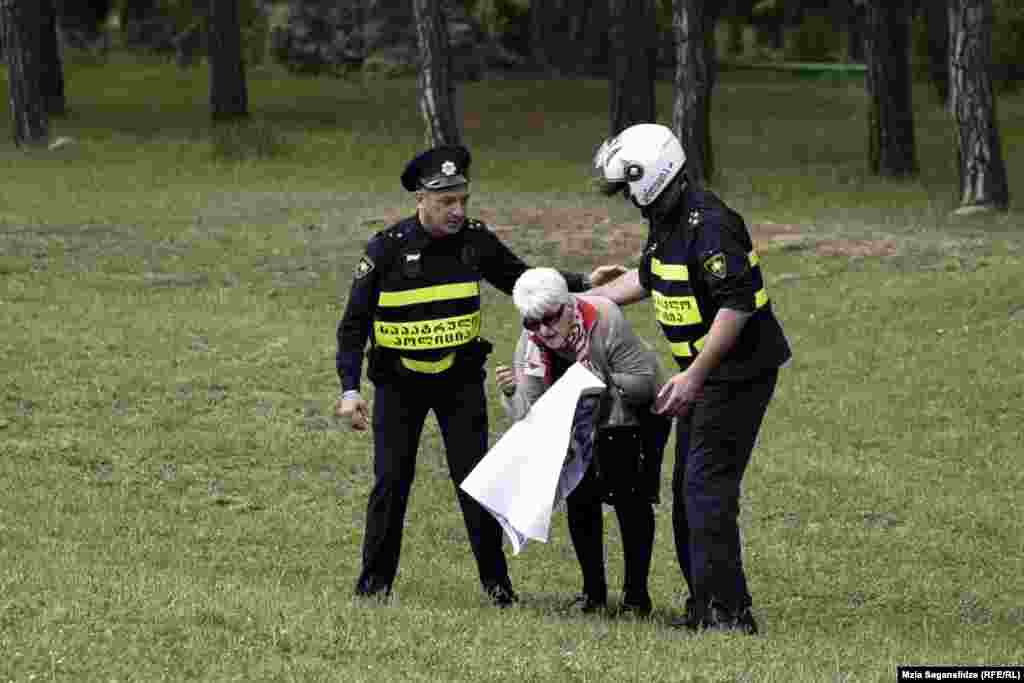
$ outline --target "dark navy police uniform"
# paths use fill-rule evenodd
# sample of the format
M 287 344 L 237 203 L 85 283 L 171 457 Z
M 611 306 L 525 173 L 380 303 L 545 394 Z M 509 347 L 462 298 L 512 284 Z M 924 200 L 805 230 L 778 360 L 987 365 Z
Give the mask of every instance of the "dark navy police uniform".
M 337 367 L 343 391 L 358 390 L 365 348 L 369 340 L 368 376 L 375 386 L 373 417 L 375 483 L 369 497 L 361 572 L 356 584 L 356 594 L 389 596 L 398 568 L 404 518 L 415 471 L 417 449 L 427 412 L 434 411 L 444 442 L 448 464 L 484 589 L 500 606 L 515 601 L 502 544 L 502 531 L 494 518 L 458 486 L 487 452 L 488 434 L 484 363 L 492 345 L 481 337 L 480 284 L 482 279 L 509 295 L 517 278 L 528 268 L 483 223 L 469 219 L 457 234 L 433 238 L 414 215 L 374 235 L 356 269 L 347 307 L 338 327 Z M 469 152 L 462 147 L 448 146 L 433 149 L 411 160 L 401 178 L 406 190 L 441 191 L 468 183 Z M 564 273 L 572 291 L 583 291 L 588 285 L 580 274 Z
M 741 481 L 778 376 L 778 368 L 792 356 L 788 342 L 772 310 L 758 258 L 743 219 L 711 192 L 686 186 L 676 207 L 652 228 L 639 271 L 641 285 L 651 293 L 657 318 L 681 370 L 688 368 L 702 347 L 718 309 L 725 308 L 751 313 L 734 347 L 706 380 L 701 393 L 687 415 L 677 419 L 676 462 L 673 475 L 673 523 L 678 560 L 690 591 L 688 618 L 692 625 L 706 625 L 715 614 L 742 615 L 752 602 L 742 564 L 738 519 Z

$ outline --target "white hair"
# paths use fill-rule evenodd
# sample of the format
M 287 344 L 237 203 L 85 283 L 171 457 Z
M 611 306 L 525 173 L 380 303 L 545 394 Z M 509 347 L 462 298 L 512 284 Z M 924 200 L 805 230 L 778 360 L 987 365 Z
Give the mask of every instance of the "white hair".
M 566 281 L 559 271 L 551 268 L 534 268 L 526 271 L 518 278 L 514 286 L 512 296 L 515 305 L 523 317 L 535 318 L 541 318 L 548 312 L 562 305 L 569 303 L 570 299 Z

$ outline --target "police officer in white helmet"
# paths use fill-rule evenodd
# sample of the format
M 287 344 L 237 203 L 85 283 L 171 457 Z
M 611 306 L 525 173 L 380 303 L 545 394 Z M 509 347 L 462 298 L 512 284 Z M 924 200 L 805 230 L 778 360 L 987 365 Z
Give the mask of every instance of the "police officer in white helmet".
M 758 629 L 743 567 L 738 517 L 741 482 L 763 418 L 776 386 L 779 368 L 791 357 L 790 347 L 772 308 L 760 263 L 742 217 L 711 192 L 687 181 L 685 153 L 677 137 L 666 126 L 640 123 L 603 142 L 594 156 L 594 168 L 602 191 L 609 196 L 621 192 L 639 208 L 650 227 L 640 266 L 610 283 L 587 292 L 608 297 L 621 305 L 652 297 L 656 317 L 680 369 L 659 391 L 654 411 L 676 417 L 676 460 L 673 476 L 673 525 L 678 560 L 689 589 L 686 616 L 675 624 L 693 630 L 709 628 L 756 634 Z

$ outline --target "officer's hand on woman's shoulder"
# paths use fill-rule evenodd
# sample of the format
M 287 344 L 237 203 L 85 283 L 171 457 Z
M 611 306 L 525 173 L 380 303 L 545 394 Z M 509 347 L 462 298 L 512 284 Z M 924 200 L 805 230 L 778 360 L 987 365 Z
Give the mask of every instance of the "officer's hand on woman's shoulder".
M 612 281 L 626 273 L 628 269 L 624 266 L 619 264 L 607 265 L 599 266 L 592 271 L 589 277 L 591 287 L 597 287 Z

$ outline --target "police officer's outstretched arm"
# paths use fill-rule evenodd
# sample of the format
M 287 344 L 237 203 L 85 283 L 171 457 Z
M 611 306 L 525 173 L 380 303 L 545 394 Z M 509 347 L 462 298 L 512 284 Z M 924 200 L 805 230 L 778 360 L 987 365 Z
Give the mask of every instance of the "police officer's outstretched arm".
M 369 422 L 369 412 L 367 404 L 359 392 L 364 350 L 372 331 L 373 319 L 379 292 L 379 267 L 387 265 L 388 247 L 387 239 L 379 234 L 369 242 L 365 253 L 356 266 L 345 312 L 337 328 L 337 347 L 336 364 L 341 386 L 341 392 L 335 405 L 335 415 L 348 420 L 352 429 L 362 431 L 367 429 Z
M 649 292 L 642 286 L 638 269 L 634 268 L 625 272 L 621 277 L 617 277 L 609 282 L 599 286 L 595 283 L 594 287 L 585 294 L 607 297 L 620 306 L 630 304 L 648 298 Z
M 484 253 L 481 265 L 484 278 L 502 292 L 510 295 L 516 281 L 529 267 L 523 260 L 512 251 L 481 223 L 473 221 L 472 226 L 478 233 L 478 237 L 483 243 Z M 582 292 L 593 286 L 604 284 L 622 275 L 627 269 L 623 266 L 615 264 L 600 266 L 594 269 L 589 276 L 578 273 L 560 270 L 571 292 Z

